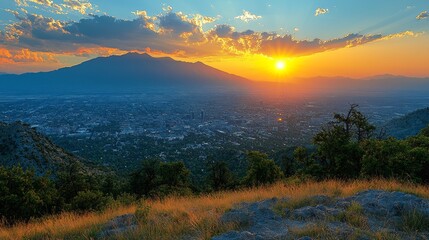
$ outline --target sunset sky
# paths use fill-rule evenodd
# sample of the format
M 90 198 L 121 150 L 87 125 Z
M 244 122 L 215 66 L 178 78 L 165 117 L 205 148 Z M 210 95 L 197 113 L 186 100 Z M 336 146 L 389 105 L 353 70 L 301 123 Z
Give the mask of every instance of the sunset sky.
M 95 57 L 122 54 L 129 51 L 146 52 L 154 56 L 170 56 L 177 60 L 190 61 L 200 61 L 222 70 L 256 80 L 282 81 L 296 77 L 333 76 L 364 77 L 383 74 L 391 74 L 423 77 L 429 75 L 429 2 L 421 0 L 362 0 L 358 1 L 344 0 L 305 1 L 287 0 L 184 0 L 178 1 L 132 0 L 0 0 L 0 72 L 16 73 L 51 70 L 76 64 Z

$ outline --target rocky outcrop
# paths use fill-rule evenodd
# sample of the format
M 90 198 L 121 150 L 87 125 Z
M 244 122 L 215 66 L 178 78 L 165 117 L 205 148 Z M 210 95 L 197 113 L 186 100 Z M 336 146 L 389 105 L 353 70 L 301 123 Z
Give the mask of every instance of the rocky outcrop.
M 254 203 L 243 203 L 228 212 L 221 218 L 221 222 L 227 224 L 236 224 L 239 230 L 229 232 L 212 238 L 214 240 L 268 239 L 347 239 L 351 238 L 360 239 L 373 239 L 377 236 L 387 236 L 387 239 L 429 239 L 429 201 L 410 194 L 399 192 L 391 192 L 372 190 L 368 190 L 347 198 L 329 198 L 325 196 L 317 196 L 305 201 L 311 204 L 293 209 L 294 204 L 288 204 L 289 199 L 272 199 Z
M 119 216 L 113 219 L 105 225 L 102 231 L 98 234 L 97 239 L 103 239 L 123 234 L 126 232 L 136 230 L 138 226 L 138 223 L 136 218 L 134 214 L 127 214 L 125 215 Z

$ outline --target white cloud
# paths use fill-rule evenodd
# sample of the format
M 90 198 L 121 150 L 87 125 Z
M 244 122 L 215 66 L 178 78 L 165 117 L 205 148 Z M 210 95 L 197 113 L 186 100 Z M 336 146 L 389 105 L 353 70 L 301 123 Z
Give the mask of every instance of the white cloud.
M 428 11 L 424 11 L 420 13 L 416 18 L 418 20 L 420 20 L 425 19 L 429 17 L 429 13 Z
M 79 12 L 82 14 L 86 14 L 87 9 L 88 10 L 92 10 L 93 8 L 92 4 L 89 2 L 85 0 L 64 0 L 64 4 L 62 4 L 62 6 Z
M 261 17 L 263 16 L 259 16 L 251 13 L 249 11 L 243 10 L 243 14 L 239 16 L 235 17 L 235 19 L 239 19 L 247 23 L 248 22 L 253 21 L 259 19 L 263 18 Z
M 324 15 L 322 14 L 327 14 L 329 11 L 329 9 L 325 8 L 317 8 L 315 12 L 315 16 Z

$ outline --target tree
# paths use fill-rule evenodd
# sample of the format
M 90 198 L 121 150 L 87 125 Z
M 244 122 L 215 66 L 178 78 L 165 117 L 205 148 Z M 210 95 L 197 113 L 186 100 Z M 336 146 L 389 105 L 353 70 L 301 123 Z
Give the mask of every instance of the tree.
M 73 198 L 81 191 L 91 190 L 90 189 L 95 186 L 91 185 L 88 180 L 88 175 L 86 172 L 82 163 L 76 161 L 72 161 L 64 164 L 59 170 L 57 176 L 56 184 L 59 191 L 64 199 L 65 203 L 70 203 Z
M 233 175 L 228 167 L 227 163 L 223 161 L 213 161 L 208 164 L 208 175 L 207 180 L 212 190 L 216 191 L 225 190 L 233 187 L 234 183 L 234 179 Z
M 163 197 L 171 194 L 180 195 L 188 195 L 191 193 L 190 186 L 190 182 L 189 175 L 190 177 L 190 172 L 185 166 L 183 162 L 172 162 L 168 163 L 161 163 L 159 170 L 159 185 L 156 190 L 157 190 L 155 194 L 159 197 Z
M 358 105 L 352 105 L 347 113 L 348 114 L 334 114 L 334 120 L 326 127 L 322 128 L 321 132 L 320 132 L 314 136 L 313 141 L 317 147 L 317 151 L 316 155 L 317 159 L 330 177 L 349 178 L 353 178 L 358 177 L 361 169 L 361 162 L 363 154 L 361 144 L 372 137 L 375 127 L 369 123 L 367 118 L 362 113 L 357 110 Z
M 283 177 L 283 173 L 282 173 L 280 168 L 277 166 L 273 160 L 269 159 L 267 155 L 257 151 L 250 151 L 247 155 L 247 159 L 249 164 L 246 176 L 244 178 L 243 182 L 248 186 L 258 186 L 267 184 L 271 184 L 277 181 Z
M 191 193 L 190 187 L 190 182 L 189 178 L 190 172 L 185 166 L 183 162 L 178 162 L 164 163 L 157 160 L 144 160 L 142 165 L 138 170 L 131 174 L 130 181 L 130 185 L 132 192 L 136 194 L 140 197 L 163 197 L 170 194 L 183 195 Z
M 140 197 L 146 196 L 147 197 L 157 188 L 159 179 L 157 179 L 159 176 L 160 161 L 156 159 L 143 160 L 140 168 L 136 171 L 131 174 L 130 183 L 131 191 L 136 194 Z
M 13 223 L 16 221 L 28 220 L 32 218 L 54 213 L 59 209 L 57 207 L 59 195 L 50 179 L 46 176 L 40 177 L 36 176 L 32 170 L 24 170 L 19 165 L 11 168 L 7 168 L 0 166 L 0 216 L 4 217 L 8 223 Z

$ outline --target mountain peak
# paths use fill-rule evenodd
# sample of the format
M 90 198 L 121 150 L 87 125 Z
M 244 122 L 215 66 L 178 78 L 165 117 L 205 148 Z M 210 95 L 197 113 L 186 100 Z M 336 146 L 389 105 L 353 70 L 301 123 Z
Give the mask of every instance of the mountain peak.
M 118 56 L 121 57 L 132 57 L 147 58 L 153 58 L 152 56 L 146 53 L 130 52 L 127 53 L 123 55 Z

